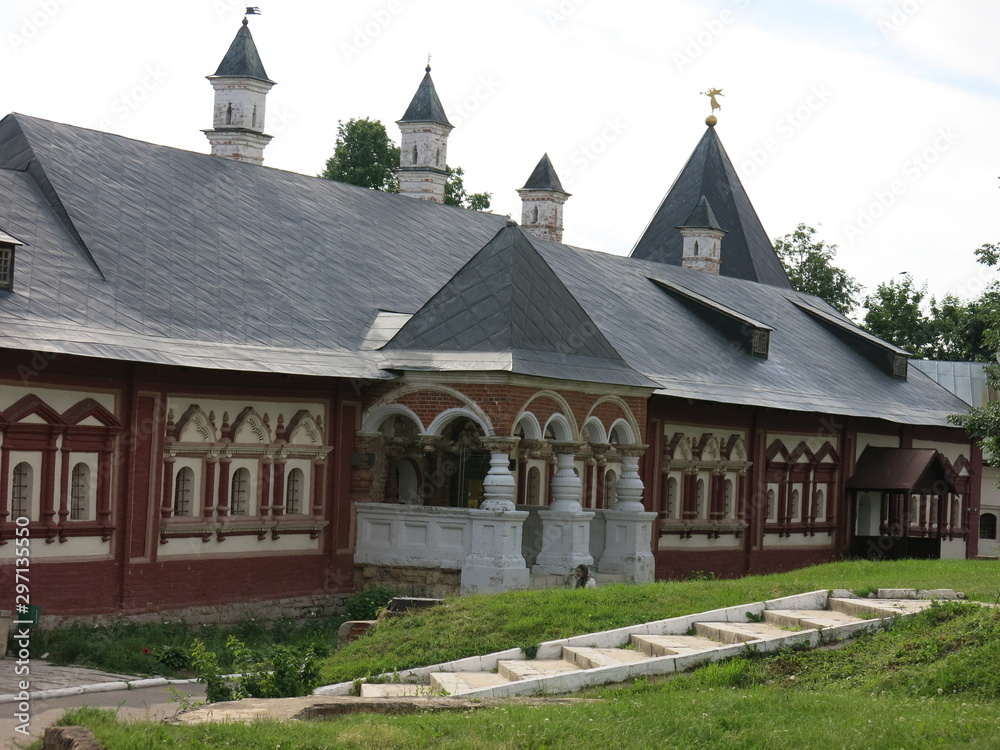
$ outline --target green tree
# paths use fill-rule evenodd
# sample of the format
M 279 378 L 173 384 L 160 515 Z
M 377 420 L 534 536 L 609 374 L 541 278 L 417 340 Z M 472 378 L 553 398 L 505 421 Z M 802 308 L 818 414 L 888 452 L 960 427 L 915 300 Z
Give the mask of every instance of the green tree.
M 834 265 L 837 246 L 816 239 L 816 229 L 800 223 L 795 231 L 775 240 L 774 248 L 795 290 L 819 297 L 842 313 L 847 314 L 856 308 L 861 287 L 845 270 Z
M 337 136 L 334 153 L 326 163 L 326 168 L 319 176 L 326 179 L 388 192 L 398 192 L 396 169 L 399 165 L 400 150 L 389 137 L 383 124 L 377 120 L 351 118 L 347 123 L 338 122 Z
M 901 280 L 891 280 L 879 284 L 874 293 L 866 297 L 864 301 L 867 312 L 863 320 L 863 327 L 872 334 L 905 350 L 918 357 L 923 357 L 934 338 L 932 324 L 921 307 L 926 296 L 926 284 L 917 289 L 911 276 L 906 272 Z
M 460 167 L 451 167 L 446 167 L 448 175 L 445 186 L 445 204 L 454 205 L 473 210 L 484 211 L 490 208 L 492 193 L 486 192 L 467 194 L 464 185 L 464 170 Z

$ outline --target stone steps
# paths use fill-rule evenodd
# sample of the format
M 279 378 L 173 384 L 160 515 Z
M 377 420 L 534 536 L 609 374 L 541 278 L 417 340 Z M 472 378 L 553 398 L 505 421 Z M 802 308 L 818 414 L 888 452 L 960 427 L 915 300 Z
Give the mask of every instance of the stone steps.
M 881 628 L 888 619 L 916 614 L 932 603 L 924 599 L 866 599 L 829 596 L 824 590 L 769 601 L 721 609 L 540 644 L 537 659 L 527 659 L 520 648 L 404 672 L 392 677 L 403 682 L 361 684 L 361 697 L 422 696 L 503 697 L 517 695 L 576 692 L 587 687 L 629 680 L 644 675 L 663 675 L 684 671 L 704 663 L 736 656 L 749 649 L 765 652 L 796 646 L 813 646 Z M 352 683 L 343 683 L 316 690 L 321 695 L 347 695 Z

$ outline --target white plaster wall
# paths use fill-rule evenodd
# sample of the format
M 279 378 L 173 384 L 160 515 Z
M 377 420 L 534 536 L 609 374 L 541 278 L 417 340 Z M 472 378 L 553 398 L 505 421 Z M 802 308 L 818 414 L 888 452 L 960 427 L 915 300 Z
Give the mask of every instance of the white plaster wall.
M 936 449 L 947 458 L 953 464 L 961 455 L 970 458 L 971 451 L 969 443 L 948 443 L 936 441 L 918 440 L 914 440 L 912 444 L 915 449 Z
M 26 386 L 0 383 L 0 410 L 8 408 L 22 398 L 30 394 L 37 396 L 58 412 L 63 413 L 84 399 L 91 398 L 112 413 L 115 413 L 115 397 L 113 393 L 109 393 L 85 390 L 45 388 L 38 385 L 30 385 Z
M 783 433 L 768 433 L 766 439 L 766 445 L 770 446 L 775 440 L 780 440 L 789 452 L 793 450 L 803 441 L 814 454 L 822 448 L 825 443 L 829 442 L 835 449 L 839 448 L 839 442 L 838 435 L 834 434 L 823 434 L 809 433 L 805 434 Z M 833 459 L 827 458 L 828 463 Z M 806 456 L 801 460 L 807 460 Z
M 30 558 L 32 562 L 59 559 L 64 562 L 64 558 L 110 558 L 111 554 L 110 542 L 102 542 L 100 537 L 71 537 L 61 543 L 57 541 L 49 544 L 43 539 L 32 538 L 30 546 Z M 0 563 L 8 563 L 13 560 L 15 545 L 9 543 L 0 548 Z
M 702 534 L 695 533 L 691 538 L 682 538 L 673 534 L 667 534 L 660 537 L 657 549 L 663 550 L 674 550 L 678 551 L 693 550 L 706 550 L 737 549 L 742 548 L 743 544 L 742 538 L 739 538 L 732 534 L 724 534 L 717 538 L 709 538 Z
M 899 448 L 899 441 L 898 436 L 862 433 L 857 434 L 856 451 L 856 455 L 855 459 L 860 456 L 866 446 L 870 445 L 874 447 Z
M 965 540 L 959 539 L 953 540 L 942 540 L 941 545 L 941 559 L 966 559 L 966 544 Z
M 792 533 L 792 535 L 787 537 L 782 537 L 776 534 L 764 534 L 763 548 L 796 548 L 800 547 L 817 548 L 823 548 L 832 547 L 834 542 L 834 538 L 825 532 L 819 532 L 814 536 L 806 536 L 799 533 Z
M 269 535 L 263 540 L 258 540 L 255 535 L 241 536 L 227 536 L 221 543 L 213 536 L 210 541 L 204 543 L 200 537 L 188 538 L 171 538 L 167 544 L 159 544 L 157 548 L 158 559 L 192 556 L 202 557 L 241 554 L 251 554 L 255 556 L 295 552 L 319 552 L 320 539 L 310 539 L 309 534 L 285 534 L 274 540 Z

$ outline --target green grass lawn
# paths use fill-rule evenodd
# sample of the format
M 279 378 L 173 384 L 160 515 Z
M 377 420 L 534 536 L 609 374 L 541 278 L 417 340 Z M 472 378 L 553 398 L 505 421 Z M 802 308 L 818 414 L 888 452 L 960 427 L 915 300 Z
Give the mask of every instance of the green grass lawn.
M 996 748 L 1000 740 L 1000 610 L 945 603 L 879 634 L 856 639 L 843 648 L 731 660 L 670 679 L 653 679 L 588 692 L 595 701 L 571 706 L 521 707 L 404 716 L 358 715 L 317 723 L 176 726 L 117 723 L 112 714 L 87 709 L 68 715 L 67 721 L 87 724 L 109 750 L 161 747 L 196 748 L 561 748 L 811 748 Z M 849 588 L 862 592 L 880 587 L 955 588 L 975 599 L 993 602 L 1000 592 L 1000 568 L 990 561 L 839 562 L 784 574 L 729 581 L 666 582 L 641 586 L 612 586 L 586 591 L 559 590 L 450 599 L 444 606 L 382 622 L 374 632 L 324 661 L 325 674 L 334 679 L 350 679 L 373 672 L 419 665 L 582 633 L 816 589 Z

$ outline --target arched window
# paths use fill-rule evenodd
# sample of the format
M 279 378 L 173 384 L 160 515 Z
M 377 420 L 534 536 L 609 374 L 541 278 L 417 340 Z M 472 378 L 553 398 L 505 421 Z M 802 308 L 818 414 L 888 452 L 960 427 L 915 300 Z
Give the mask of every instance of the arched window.
M 678 483 L 676 478 L 670 477 L 667 482 L 667 486 L 666 507 L 662 510 L 667 513 L 669 517 L 675 517 L 675 513 L 677 506 L 677 497 Z
M 798 520 L 800 516 L 800 494 L 798 490 L 794 490 L 791 495 L 789 515 L 792 520 Z
M 439 147 L 436 151 L 435 159 L 436 163 L 436 165 L 440 167 L 441 165 L 441 150 Z
M 533 215 L 532 223 L 537 224 L 539 219 L 539 214 L 537 205 L 533 207 L 533 212 L 532 217 Z
M 724 503 L 723 514 L 724 518 L 733 518 L 733 484 L 732 480 L 726 479 L 724 487 Z
M 231 126 L 232 122 L 232 118 L 233 108 L 231 103 L 227 104 L 226 119 L 226 124 Z
M 411 164 L 417 164 L 418 156 L 417 146 L 413 145 L 412 149 L 411 160 Z
M 776 500 L 776 496 L 774 490 L 768 490 L 767 497 L 766 520 L 776 520 L 777 515 Z
M 697 240 L 696 240 L 694 244 L 694 255 L 697 256 L 699 255 L 699 244 Z
M 258 106 L 254 105 L 252 113 L 252 128 L 256 128 L 257 126 L 257 107 Z
M 997 516 L 992 513 L 984 513 L 980 515 L 979 526 L 979 539 L 995 540 L 997 537 Z
M 817 522 L 825 522 L 827 517 L 826 500 L 824 492 L 821 490 L 817 490 L 814 497 L 814 517 Z
M 90 496 L 90 468 L 84 463 L 78 463 L 73 467 L 71 475 L 70 520 L 87 520 L 89 516 Z
M 304 475 L 301 469 L 295 468 L 289 472 L 286 483 L 285 506 L 285 514 L 299 514 L 303 513 L 302 507 L 304 483 Z
M 194 475 L 193 470 L 189 467 L 182 467 L 177 473 L 175 483 L 174 504 L 173 515 L 178 517 L 191 516 L 192 510 Z
M 618 477 L 614 471 L 606 471 L 604 479 L 604 508 L 612 508 L 617 501 L 617 483 Z
M 250 472 L 245 468 L 240 468 L 233 475 L 231 488 L 230 515 L 235 516 L 248 515 L 250 503 Z
M 703 479 L 698 479 L 696 487 L 696 504 L 697 512 L 696 517 L 700 519 L 708 517 L 704 507 L 705 501 L 705 483 Z
M 11 519 L 15 520 L 19 518 L 30 518 L 31 514 L 32 481 L 33 477 L 32 467 L 26 462 L 21 462 L 14 467 L 12 479 L 11 494 Z
M 541 505 L 541 475 L 538 466 L 533 466 L 528 470 L 527 481 L 527 496 L 526 501 L 528 505 Z

